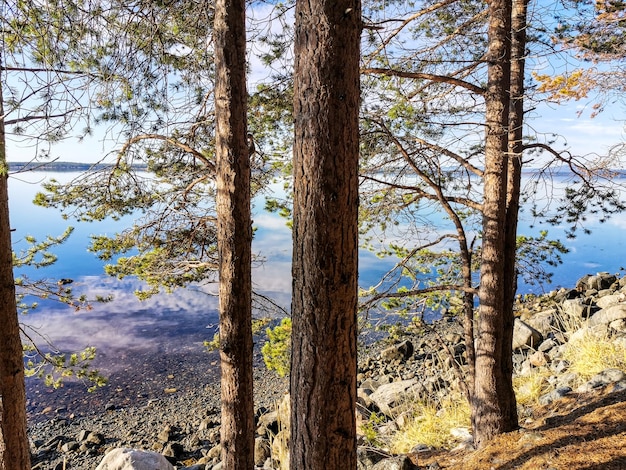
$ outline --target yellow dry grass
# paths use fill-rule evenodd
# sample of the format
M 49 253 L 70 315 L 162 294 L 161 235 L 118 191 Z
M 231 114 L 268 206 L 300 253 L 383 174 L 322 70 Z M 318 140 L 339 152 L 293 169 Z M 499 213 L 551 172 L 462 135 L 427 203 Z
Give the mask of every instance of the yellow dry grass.
M 608 333 L 600 334 L 590 332 L 578 338 L 568 341 L 564 354 L 564 359 L 570 363 L 569 371 L 577 373 L 583 380 L 587 380 L 593 376 L 609 368 L 614 368 L 626 370 L 626 348 L 623 343 L 618 343 L 609 338 Z
M 393 436 L 389 445 L 392 453 L 407 453 L 418 443 L 435 448 L 447 447 L 451 444 L 450 429 L 461 427 L 470 428 L 470 410 L 467 401 L 463 397 L 456 399 L 448 399 L 438 405 L 430 403 L 417 403 L 412 407 L 411 414 L 405 421 L 405 425 Z
M 521 406 L 534 406 L 538 404 L 539 397 L 550 391 L 552 387 L 548 382 L 549 372 L 544 369 L 534 370 L 530 375 L 524 376 L 513 376 L 513 384 L 516 396 L 517 404 Z

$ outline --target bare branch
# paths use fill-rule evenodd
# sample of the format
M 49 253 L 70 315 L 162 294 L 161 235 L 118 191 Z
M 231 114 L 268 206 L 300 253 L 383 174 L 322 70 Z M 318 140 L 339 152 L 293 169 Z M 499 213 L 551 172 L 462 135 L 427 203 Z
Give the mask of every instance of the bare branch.
M 388 292 L 377 294 L 375 295 L 366 302 L 367 305 L 370 305 L 381 299 L 398 298 L 402 298 L 412 296 L 418 296 L 434 292 L 449 291 L 456 291 L 469 293 L 475 296 L 478 292 L 476 288 L 453 284 L 447 284 L 443 285 L 439 285 L 399 292 Z
M 430 80 L 439 83 L 445 83 L 464 88 L 472 92 L 482 96 L 485 92 L 484 88 L 478 86 L 463 80 L 447 76 L 418 72 L 403 71 L 385 68 L 365 68 L 360 70 L 362 74 L 373 75 L 393 76 L 402 78 L 419 79 Z

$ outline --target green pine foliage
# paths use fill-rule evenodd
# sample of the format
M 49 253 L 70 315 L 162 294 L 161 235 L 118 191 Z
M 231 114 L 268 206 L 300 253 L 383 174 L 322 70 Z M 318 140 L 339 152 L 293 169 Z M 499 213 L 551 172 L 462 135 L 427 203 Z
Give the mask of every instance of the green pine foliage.
M 270 370 L 274 370 L 278 376 L 283 377 L 289 373 L 290 367 L 291 334 L 292 330 L 292 322 L 290 318 L 284 318 L 278 325 L 273 328 L 268 328 L 266 331 L 268 338 L 261 350 L 266 367 Z

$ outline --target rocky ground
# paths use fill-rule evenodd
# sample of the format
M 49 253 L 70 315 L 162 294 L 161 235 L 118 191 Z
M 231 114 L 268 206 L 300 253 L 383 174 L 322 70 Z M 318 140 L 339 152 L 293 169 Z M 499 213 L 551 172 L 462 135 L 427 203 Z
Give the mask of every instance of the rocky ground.
M 40 382 L 29 381 L 28 391 L 29 426 L 33 459 L 33 469 L 89 469 L 94 470 L 107 451 L 116 447 L 128 447 L 154 450 L 165 455 L 180 468 L 205 460 L 214 463 L 216 450 L 207 458 L 207 453 L 219 443 L 219 420 L 220 398 L 218 367 L 216 354 L 199 353 L 156 359 L 148 364 L 148 359 L 139 355 L 134 358 L 135 366 L 130 363 L 128 373 L 116 372 L 109 377 L 109 386 L 87 394 L 85 384 L 69 382 L 56 391 L 46 387 Z M 288 379 L 281 379 L 261 365 L 261 358 L 257 355 L 255 375 L 255 401 L 258 415 L 263 414 L 283 398 L 288 389 Z
M 599 469 L 626 468 L 626 453 L 621 444 L 626 435 L 626 375 L 623 370 L 609 367 L 590 379 L 581 381 L 563 356 L 566 343 L 589 332 L 606 334 L 607 341 L 618 343 L 626 341 L 626 280 L 607 274 L 582 278 L 574 289 L 565 289 L 519 303 L 515 328 L 514 355 L 516 374 L 522 376 L 540 373 L 546 376 L 546 385 L 535 405 L 519 406 L 521 430 L 501 437 L 485 449 L 473 451 L 467 441 L 468 433 L 458 432 L 448 440 L 451 448 L 457 446 L 454 452 L 442 451 L 417 442 L 409 453 L 388 459 L 383 449 L 373 449 L 362 435 L 360 442 L 360 468 L 387 469 L 395 468 L 506 469 Z M 149 358 L 137 357 L 137 364 L 125 371 L 127 380 L 114 376 L 110 387 L 93 395 L 41 390 L 30 391 L 31 437 L 35 469 L 93 469 L 109 449 L 116 447 L 133 447 L 163 453 L 178 469 L 219 469 L 219 392 L 216 372 L 217 356 L 209 360 L 205 356 L 182 355 L 159 359 L 157 370 L 139 366 L 149 364 Z M 461 392 L 465 349 L 461 325 L 453 318 L 445 316 L 431 327 L 399 328 L 386 340 L 365 348 L 360 356 L 358 414 L 359 423 L 366 423 L 373 412 L 381 417 L 376 429 L 381 442 L 401 426 L 406 404 L 415 399 L 436 401 Z M 255 381 L 258 430 L 256 455 L 258 468 L 278 468 L 278 449 L 270 441 L 280 442 L 280 415 L 275 406 L 284 398 L 288 383 L 265 370 L 258 355 Z M 579 324 L 578 332 L 565 331 L 573 324 Z

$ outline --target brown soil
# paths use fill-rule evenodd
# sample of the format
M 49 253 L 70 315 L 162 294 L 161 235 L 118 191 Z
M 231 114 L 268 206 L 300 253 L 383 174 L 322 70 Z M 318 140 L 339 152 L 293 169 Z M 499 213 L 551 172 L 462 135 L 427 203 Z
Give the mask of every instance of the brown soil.
M 420 468 L 433 468 L 467 470 L 503 470 L 507 469 L 544 470 L 597 470 L 626 469 L 626 390 L 614 391 L 610 385 L 604 390 L 587 394 L 574 394 L 547 406 L 537 408 L 532 416 L 520 430 L 499 436 L 484 448 L 477 451 L 437 452 L 421 453 L 412 456 Z

